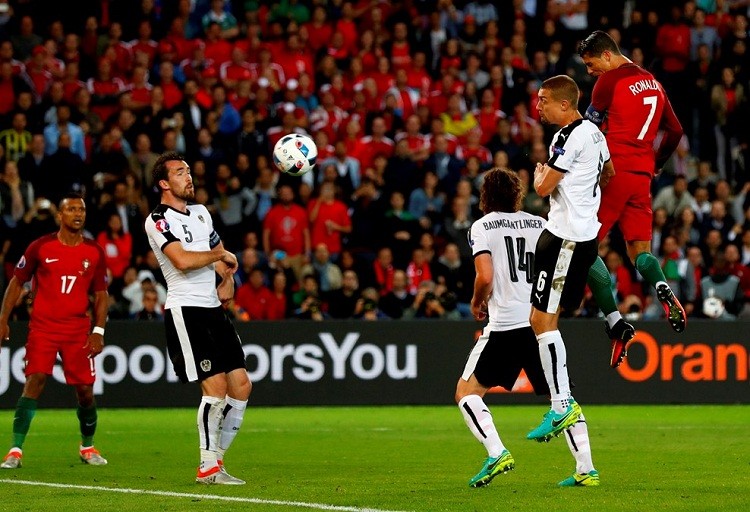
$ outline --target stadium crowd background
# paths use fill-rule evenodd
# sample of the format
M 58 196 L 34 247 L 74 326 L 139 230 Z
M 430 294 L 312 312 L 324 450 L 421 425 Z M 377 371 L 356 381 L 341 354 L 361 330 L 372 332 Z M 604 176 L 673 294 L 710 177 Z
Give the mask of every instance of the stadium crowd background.
M 654 182 L 654 252 L 689 315 L 731 319 L 745 314 L 750 297 L 749 103 L 748 1 L 517 0 L 500 2 L 448 0 L 288 0 L 261 2 L 250 0 L 80 0 L 72 10 L 67 2 L 44 0 L 0 0 L 0 232 L 5 281 L 30 241 L 55 229 L 55 204 L 69 190 L 86 194 L 89 232 L 104 247 L 112 277 L 110 318 L 157 319 L 165 296 L 163 276 L 143 233 L 143 220 L 158 199 L 150 173 L 158 154 L 171 149 L 184 154 L 193 171 L 197 201 L 207 205 L 226 247 L 238 254 L 237 295 L 230 309 L 238 320 L 293 318 L 466 318 L 475 274 L 466 232 L 478 216 L 478 189 L 484 171 L 493 166 L 511 167 L 528 183 L 536 163 L 545 161 L 552 128 L 541 126 L 535 106 L 536 92 L 544 79 L 564 72 L 574 78 L 584 92 L 579 107 L 585 111 L 594 81 L 575 52 L 577 42 L 595 29 L 607 30 L 632 60 L 651 70 L 664 85 L 686 132 L 679 149 Z M 656 318 L 664 313 L 627 260 L 621 238 L 615 231 L 601 246 L 622 310 L 631 319 Z M 310 133 L 320 150 L 316 170 L 300 179 L 278 174 L 270 160 L 272 146 L 284 133 Z M 544 216 L 548 204 L 529 189 L 523 209 Z M 573 316 L 596 317 L 598 310 L 588 299 Z M 26 319 L 31 302 L 25 296 L 14 312 L 15 319 Z

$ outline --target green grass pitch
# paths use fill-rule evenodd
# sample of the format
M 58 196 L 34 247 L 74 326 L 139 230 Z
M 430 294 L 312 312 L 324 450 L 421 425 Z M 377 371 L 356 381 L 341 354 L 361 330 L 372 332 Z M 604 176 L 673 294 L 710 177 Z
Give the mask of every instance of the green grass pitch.
M 516 459 L 516 470 L 497 477 L 488 488 L 468 489 L 467 480 L 480 468 L 486 452 L 472 437 L 456 407 L 365 407 L 249 408 L 242 431 L 224 460 L 231 473 L 248 481 L 244 487 L 200 486 L 193 482 L 198 458 L 194 409 L 100 410 L 97 446 L 110 461 L 107 467 L 87 467 L 77 457 L 77 423 L 74 410 L 39 410 L 25 445 L 24 468 L 0 471 L 0 511 L 196 511 L 217 510 L 298 511 L 302 510 L 377 511 L 669 511 L 750 510 L 750 450 L 747 440 L 750 406 L 583 406 L 589 425 L 594 461 L 603 479 L 599 488 L 558 488 L 555 484 L 573 472 L 574 464 L 563 436 L 545 445 L 526 440 L 524 435 L 540 421 L 546 406 L 491 406 L 502 439 Z M 0 411 L 0 438 L 9 442 L 13 410 Z

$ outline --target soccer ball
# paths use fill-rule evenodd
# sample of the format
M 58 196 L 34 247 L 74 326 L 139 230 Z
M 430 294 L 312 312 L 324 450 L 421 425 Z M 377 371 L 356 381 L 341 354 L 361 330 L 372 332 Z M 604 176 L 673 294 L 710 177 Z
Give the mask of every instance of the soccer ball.
M 703 303 L 703 311 L 706 316 L 710 318 L 716 319 L 722 316 L 725 310 L 724 302 L 719 298 L 714 296 L 710 296 L 705 299 Z
M 279 139 L 275 145 L 273 151 L 273 162 L 280 171 L 295 176 L 300 176 L 310 171 L 315 165 L 318 153 L 317 148 L 314 142 L 309 136 L 295 133 L 286 135 Z

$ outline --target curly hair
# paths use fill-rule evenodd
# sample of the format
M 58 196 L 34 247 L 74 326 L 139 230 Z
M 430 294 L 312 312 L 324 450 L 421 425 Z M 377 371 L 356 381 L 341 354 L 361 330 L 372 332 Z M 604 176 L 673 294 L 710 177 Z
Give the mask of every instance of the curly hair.
M 172 161 L 184 161 L 184 157 L 180 154 L 173 151 L 162 153 L 155 163 L 152 172 L 152 183 L 159 188 L 160 193 L 162 188 L 158 185 L 160 180 L 168 180 L 168 170 L 165 163 Z
M 480 193 L 480 207 L 484 214 L 497 211 L 510 213 L 518 211 L 521 207 L 523 199 L 522 187 L 520 179 L 517 173 L 509 169 L 496 167 L 484 174 L 484 179 Z

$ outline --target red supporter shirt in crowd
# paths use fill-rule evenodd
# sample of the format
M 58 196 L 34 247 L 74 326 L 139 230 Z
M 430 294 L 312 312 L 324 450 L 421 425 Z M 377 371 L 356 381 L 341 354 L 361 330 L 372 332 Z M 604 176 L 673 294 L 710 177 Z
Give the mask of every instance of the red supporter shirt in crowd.
M 50 85 L 53 79 L 52 74 L 45 69 L 35 69 L 30 66 L 27 69 L 27 74 L 33 86 L 35 93 L 39 98 L 43 97 Z
M 665 131 L 658 153 L 669 156 L 676 147 L 682 134 L 682 128 L 660 83 L 657 82 L 651 73 L 634 64 L 626 64 L 600 75 L 593 89 L 591 103 L 585 116 L 601 127 L 606 136 L 613 164 L 616 172 L 635 172 L 653 174 L 656 168 L 656 162 L 659 156 L 654 150 L 654 144 L 659 128 Z
M 86 84 L 88 90 L 92 96 L 92 103 L 91 110 L 99 116 L 104 121 L 108 120 L 112 115 L 119 111 L 120 108 L 117 102 L 120 95 L 125 90 L 125 86 L 121 79 L 117 78 L 113 78 L 108 80 L 101 80 L 97 78 L 90 78 Z
M 308 39 L 307 43 L 312 51 L 315 52 L 326 46 L 331 39 L 333 32 L 332 26 L 327 22 L 317 26 L 314 22 L 310 22 L 302 25 L 307 28 L 308 34 Z
M 106 231 L 101 231 L 97 237 L 96 241 L 103 250 L 105 255 L 105 264 L 110 271 L 113 278 L 119 278 L 123 276 L 126 270 L 130 265 L 132 254 L 132 237 L 130 233 L 124 233 L 114 240 L 108 236 Z
M 486 144 L 492 137 L 496 133 L 498 121 L 506 117 L 505 113 L 501 110 L 493 108 L 491 109 L 477 109 L 472 112 L 478 122 L 482 132 L 481 143 Z
M 327 221 L 331 221 L 337 225 L 342 226 L 351 226 L 351 220 L 349 216 L 347 206 L 341 201 L 335 200 L 331 203 L 322 202 L 318 210 L 318 214 L 316 218 L 311 224 L 311 246 L 314 247 L 321 243 L 325 243 L 330 253 L 337 254 L 341 252 L 342 248 L 340 231 L 329 229 L 327 226 Z M 307 208 L 308 212 L 312 212 L 319 200 L 318 198 L 310 200 Z
M 78 80 L 67 80 L 63 82 L 63 96 L 64 100 L 71 104 L 75 104 L 75 96 L 79 90 L 85 88 L 86 84 L 82 81 Z
M 140 87 L 136 87 L 131 84 L 128 88 L 132 101 L 143 104 L 148 105 L 151 103 L 152 94 L 153 86 L 147 83 Z
M 408 280 L 408 287 L 409 293 L 414 294 L 418 292 L 419 285 L 423 282 L 433 280 L 429 263 L 425 262 L 419 264 L 413 261 L 408 264 L 406 272 Z
M 270 246 L 271 250 L 282 250 L 286 252 L 287 256 L 295 256 L 305 253 L 304 235 L 305 229 L 309 228 L 308 216 L 306 210 L 297 204 L 293 204 L 288 207 L 278 203 L 269 210 L 264 220 L 264 229 L 270 230 Z
M 253 72 L 250 64 L 246 62 L 239 63 L 239 64 L 229 61 L 220 65 L 218 70 L 219 76 L 222 80 L 227 80 L 235 81 L 249 79 L 252 77 Z
M 205 57 L 212 60 L 219 65 L 220 65 L 231 60 L 232 44 L 222 38 L 215 41 L 205 41 Z
M 359 35 L 357 24 L 353 20 L 339 19 L 336 23 L 336 31 L 341 32 L 344 40 L 344 46 L 349 49 L 350 54 L 356 54 L 358 45 Z
M 0 114 L 6 114 L 10 112 L 15 106 L 16 98 L 12 80 L 6 81 L 0 81 Z
M 417 152 L 423 150 L 430 150 L 430 140 L 427 135 L 419 133 L 410 135 L 405 132 L 401 132 L 396 135 L 395 140 L 396 143 L 406 138 L 409 149 L 413 152 Z
M 395 42 L 392 44 L 390 57 L 393 69 L 409 69 L 412 61 L 409 42 L 404 41 L 402 42 Z
M 153 64 L 155 60 L 158 46 L 156 42 L 152 40 L 132 40 L 129 44 L 130 51 L 134 59 L 139 54 L 144 54 L 147 58 L 147 66 L 150 68 Z
M 160 85 L 162 89 L 164 96 L 164 104 L 165 108 L 170 109 L 175 107 L 182 101 L 183 95 L 182 91 L 179 85 L 173 81 L 168 82 L 162 81 Z
M 285 295 L 277 295 L 272 293 L 267 305 L 267 320 L 281 320 L 286 318 L 287 303 L 287 299 Z
M 264 286 L 257 289 L 251 286 L 249 282 L 242 285 L 237 291 L 235 297 L 235 304 L 244 310 L 248 315 L 250 320 L 269 320 L 269 307 L 275 298 L 271 290 Z
M 393 155 L 395 146 L 393 141 L 389 137 L 384 137 L 378 140 L 374 139 L 372 136 L 364 136 L 359 139 L 351 156 L 357 158 L 360 162 L 362 169 L 366 169 L 372 166 L 376 156 L 382 155 L 389 159 Z
M 89 294 L 107 290 L 107 277 L 104 253 L 100 246 L 90 239 L 86 239 L 78 246 L 66 246 L 57 239 L 57 232 L 42 237 L 31 243 L 15 268 L 14 275 L 20 282 L 25 283 L 33 278 L 33 288 L 34 300 L 29 329 L 60 335 L 78 336 L 89 331 L 91 326 L 91 320 L 88 314 L 90 303 Z
M 455 151 L 455 157 L 461 160 L 465 161 L 472 157 L 477 157 L 482 164 L 490 164 L 492 161 L 492 153 L 485 147 L 481 145 L 477 146 L 471 146 L 467 144 L 462 144 L 457 147 Z

